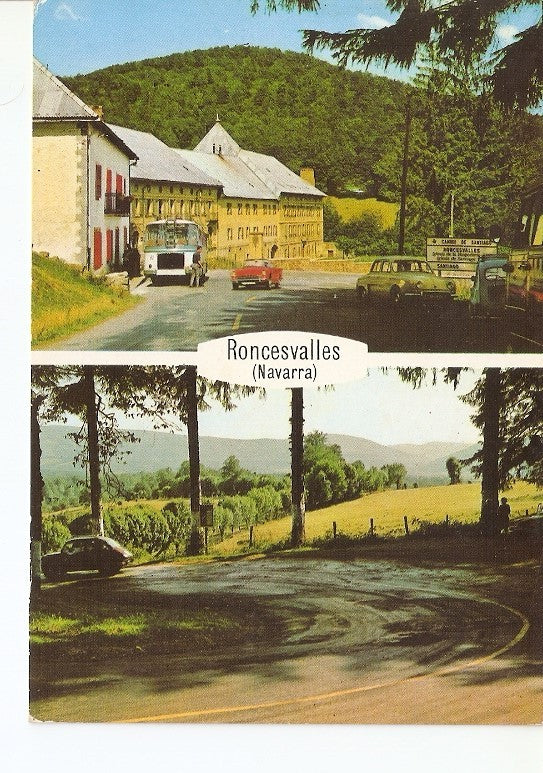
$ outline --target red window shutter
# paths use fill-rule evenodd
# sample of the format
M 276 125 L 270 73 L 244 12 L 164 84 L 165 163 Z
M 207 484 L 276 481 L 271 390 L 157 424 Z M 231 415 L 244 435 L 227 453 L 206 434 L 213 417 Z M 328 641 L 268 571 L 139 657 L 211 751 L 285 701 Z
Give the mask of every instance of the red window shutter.
M 110 193 L 114 192 L 112 190 L 112 170 L 107 168 L 106 173 L 106 193 L 110 194 Z
M 112 260 L 113 256 L 113 232 L 110 228 L 106 232 L 106 259 L 109 264 Z
M 115 193 L 123 195 L 123 176 L 117 173 L 116 178 L 116 189 Z
M 96 270 L 102 267 L 102 234 L 100 228 L 94 228 L 93 251 L 93 268 Z
M 102 197 L 102 166 L 96 163 L 95 174 L 95 199 L 98 200 Z
M 114 252 L 115 263 L 118 264 L 120 256 L 120 247 L 119 236 L 120 238 L 119 227 L 115 228 L 115 254 Z

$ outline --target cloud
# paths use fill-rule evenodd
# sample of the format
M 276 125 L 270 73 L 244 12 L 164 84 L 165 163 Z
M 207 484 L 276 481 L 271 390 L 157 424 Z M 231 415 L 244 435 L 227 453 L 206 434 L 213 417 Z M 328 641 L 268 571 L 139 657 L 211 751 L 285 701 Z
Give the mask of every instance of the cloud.
M 392 21 L 388 21 L 381 17 L 376 15 L 358 14 L 357 16 L 357 20 L 364 28 L 379 29 L 392 25 Z
M 515 26 L 510 24 L 499 25 L 496 31 L 497 36 L 502 44 L 507 44 L 513 42 L 515 38 L 519 33 L 519 29 Z
M 54 13 L 55 17 L 60 20 L 64 20 L 68 19 L 74 21 L 78 21 L 82 19 L 79 17 L 70 5 L 66 3 L 60 3 L 56 8 Z

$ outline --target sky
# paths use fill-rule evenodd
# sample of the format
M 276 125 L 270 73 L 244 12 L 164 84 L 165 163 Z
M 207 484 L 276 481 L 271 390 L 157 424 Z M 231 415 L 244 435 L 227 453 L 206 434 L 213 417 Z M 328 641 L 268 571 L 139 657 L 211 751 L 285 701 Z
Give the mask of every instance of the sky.
M 33 0 L 37 3 L 34 24 L 34 52 L 36 57 L 56 75 L 70 75 L 89 72 L 114 64 L 154 57 L 195 49 L 204 49 L 217 46 L 245 44 L 280 48 L 284 50 L 301 51 L 301 28 L 339 31 L 363 27 L 378 28 L 391 23 L 397 17 L 387 9 L 384 0 L 322 0 L 318 12 L 288 13 L 282 11 L 269 15 L 263 9 L 251 16 L 249 0 L 143 0 Z M 521 8 L 517 13 L 501 18 L 498 32 L 499 40 L 502 44 L 510 43 L 517 32 L 532 23 L 538 12 L 537 8 Z M 403 77 L 400 71 L 390 68 L 386 73 L 391 77 Z M 372 66 L 368 70 L 382 74 L 383 70 Z M 326 53 L 318 53 L 323 58 L 330 58 Z
M 386 370 L 371 368 L 362 380 L 345 384 L 337 384 L 333 390 L 304 388 L 304 402 L 305 434 L 317 429 L 327 434 L 342 434 L 365 438 L 383 445 L 393 445 L 407 443 L 421 444 L 434 441 L 460 442 L 468 445 L 480 441 L 479 432 L 469 420 L 473 409 L 460 400 L 458 396 L 469 391 L 481 373 L 478 369 L 462 372 L 459 388 L 455 391 L 452 385 L 444 383 L 440 372 L 437 383 L 434 387 L 430 375 L 426 385 L 418 389 L 402 382 L 393 368 Z M 199 411 L 199 431 L 202 436 L 233 438 L 287 438 L 290 430 L 290 390 L 268 389 L 264 400 L 257 395 L 246 398 L 240 398 L 235 409 L 227 412 L 216 402 L 209 411 Z M 127 429 L 153 429 L 152 422 L 140 419 L 128 420 L 118 414 L 119 425 Z M 185 426 L 179 425 L 179 433 L 186 434 Z

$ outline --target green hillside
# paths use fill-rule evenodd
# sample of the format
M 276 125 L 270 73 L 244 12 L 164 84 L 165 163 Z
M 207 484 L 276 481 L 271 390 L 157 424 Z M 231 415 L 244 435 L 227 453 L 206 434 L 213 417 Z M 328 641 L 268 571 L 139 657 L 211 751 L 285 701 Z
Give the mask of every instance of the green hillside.
M 361 72 L 350 71 L 304 54 L 249 46 L 224 46 L 116 65 L 84 75 L 64 78 L 65 83 L 90 105 L 102 105 L 106 121 L 153 133 L 172 147 L 193 148 L 219 116 L 225 128 L 242 147 L 274 156 L 296 172 L 305 165 L 315 169 L 317 186 L 331 196 L 351 189 L 384 202 L 399 202 L 405 131 L 406 84 Z M 522 191 L 539 175 L 543 153 L 543 119 L 520 111 L 504 114 L 489 99 L 471 90 L 444 70 L 435 69 L 421 78 L 414 94 L 408 151 L 406 247 L 419 253 L 428 235 L 447 235 L 449 226 L 451 190 L 455 192 L 455 233 L 467 236 L 487 236 L 491 226 L 501 226 L 505 243 L 510 243 L 516 226 Z M 384 243 L 376 244 L 376 235 L 355 233 L 340 227 L 330 230 L 326 221 L 326 240 L 337 240 L 341 235 L 355 240 L 349 249 L 389 251 L 396 242 L 391 232 Z M 357 223 L 357 213 L 346 213 L 348 224 Z M 382 225 L 393 224 L 390 215 Z
M 479 484 L 459 484 L 434 487 L 379 491 L 349 502 L 306 513 L 306 537 L 308 541 L 323 537 L 332 531 L 332 523 L 336 521 L 338 533 L 354 536 L 369 533 L 370 518 L 374 518 L 374 527 L 377 535 L 400 535 L 404 533 L 403 518 L 407 516 L 410 527 L 414 531 L 420 523 L 441 523 L 448 514 L 450 521 L 473 523 L 479 520 L 481 492 Z M 527 508 L 532 513 L 543 498 L 543 492 L 534 485 L 518 481 L 507 494 L 514 518 L 524 514 Z M 254 531 L 255 544 L 257 549 L 289 539 L 292 519 L 284 518 L 256 525 Z M 212 552 L 221 555 L 227 555 L 243 550 L 248 545 L 248 535 L 242 531 L 212 547 Z
M 225 127 L 242 147 L 275 156 L 295 171 L 307 164 L 315 168 L 318 186 L 331 193 L 347 181 L 359 188 L 372 183 L 375 168 L 390 147 L 402 118 L 398 110 L 407 86 L 394 80 L 345 70 L 307 55 L 268 48 L 228 46 L 177 54 L 114 66 L 85 75 L 63 78 L 64 82 L 88 104 L 103 106 L 105 121 L 153 133 L 170 146 L 190 148 L 195 146 L 214 122 L 217 114 Z
M 32 346 L 36 348 L 81 330 L 88 328 L 102 320 L 123 312 L 136 304 L 138 300 L 120 289 L 111 287 L 87 275 L 83 276 L 80 270 L 56 258 L 49 258 L 42 254 L 34 253 L 32 257 Z

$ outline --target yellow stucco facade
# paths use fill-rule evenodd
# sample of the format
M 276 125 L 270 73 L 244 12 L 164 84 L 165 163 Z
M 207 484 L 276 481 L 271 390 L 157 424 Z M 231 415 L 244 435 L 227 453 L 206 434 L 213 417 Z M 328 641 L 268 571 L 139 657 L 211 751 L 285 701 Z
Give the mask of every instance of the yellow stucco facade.
M 85 265 L 87 248 L 86 229 L 86 139 L 76 128 L 75 124 L 49 123 L 35 125 L 33 132 L 32 171 L 32 244 L 34 250 L 50 252 L 71 263 Z

